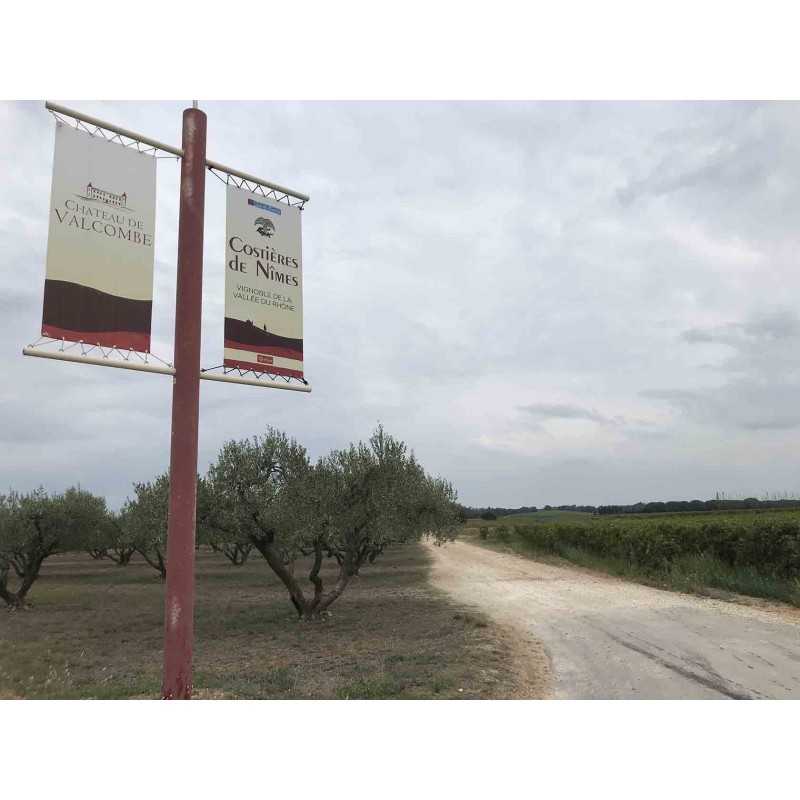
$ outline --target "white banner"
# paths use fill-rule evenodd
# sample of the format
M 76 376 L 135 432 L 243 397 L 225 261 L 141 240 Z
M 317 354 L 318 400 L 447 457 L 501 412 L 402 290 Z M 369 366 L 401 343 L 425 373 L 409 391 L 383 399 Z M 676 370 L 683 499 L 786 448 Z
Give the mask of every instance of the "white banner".
M 299 209 L 229 185 L 227 191 L 226 243 L 225 320 L 224 364 L 228 366 L 302 378 L 303 368 L 301 215 Z
M 152 156 L 57 123 L 48 239 L 42 334 L 51 337 L 149 352 L 150 342 L 153 281 L 156 179 L 156 160 Z

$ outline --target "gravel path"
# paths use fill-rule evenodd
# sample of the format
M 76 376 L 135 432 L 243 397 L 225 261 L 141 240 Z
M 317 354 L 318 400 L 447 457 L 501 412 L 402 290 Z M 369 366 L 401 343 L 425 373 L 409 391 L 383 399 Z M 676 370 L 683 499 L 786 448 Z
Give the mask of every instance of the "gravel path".
M 500 622 L 515 627 L 523 641 L 534 637 L 544 644 L 552 664 L 552 696 L 559 698 L 604 699 L 713 699 L 800 698 L 800 611 L 780 606 L 753 606 L 697 597 L 656 589 L 575 568 L 554 566 L 459 541 L 440 547 L 429 545 L 433 560 L 432 581 L 459 602 L 476 608 Z

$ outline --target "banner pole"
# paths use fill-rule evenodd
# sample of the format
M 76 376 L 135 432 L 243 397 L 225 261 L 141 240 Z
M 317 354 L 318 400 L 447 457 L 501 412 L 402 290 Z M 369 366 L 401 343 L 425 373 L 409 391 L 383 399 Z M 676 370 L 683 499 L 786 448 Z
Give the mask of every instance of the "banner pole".
M 175 374 L 173 390 L 170 468 L 170 485 L 164 629 L 164 663 L 162 693 L 163 699 L 190 699 L 192 692 L 192 671 L 194 596 L 194 566 L 196 513 L 200 363 L 206 137 L 207 118 L 204 112 L 196 108 L 186 108 L 183 113 L 181 172 L 174 357 Z

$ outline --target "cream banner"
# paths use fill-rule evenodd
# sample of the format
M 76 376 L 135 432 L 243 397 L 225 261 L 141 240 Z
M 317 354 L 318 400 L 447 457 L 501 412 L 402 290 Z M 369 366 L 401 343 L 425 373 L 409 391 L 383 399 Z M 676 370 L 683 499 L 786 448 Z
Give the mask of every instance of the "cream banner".
M 224 366 L 303 378 L 303 362 L 301 215 L 299 209 L 229 185 L 227 189 L 225 335 Z
M 156 180 L 156 160 L 151 156 L 58 123 L 56 128 L 42 328 L 44 336 L 147 352 L 150 348 L 153 277 Z

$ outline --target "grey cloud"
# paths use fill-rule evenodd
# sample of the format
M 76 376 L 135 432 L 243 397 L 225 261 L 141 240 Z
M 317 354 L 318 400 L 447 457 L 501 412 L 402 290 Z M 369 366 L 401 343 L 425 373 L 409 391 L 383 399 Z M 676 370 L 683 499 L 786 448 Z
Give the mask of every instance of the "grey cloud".
M 800 348 L 800 317 L 791 309 L 773 309 L 755 311 L 745 321 L 723 325 L 689 329 L 681 333 L 681 340 L 693 345 L 720 344 L 729 347 L 728 355 L 712 367 L 714 371 L 732 374 L 774 387 L 770 400 L 775 401 L 775 396 L 782 386 L 800 386 L 800 365 L 796 356 Z
M 775 381 L 769 385 L 748 379 L 741 379 L 717 388 L 691 391 L 675 389 L 649 390 L 641 392 L 641 396 L 660 401 L 664 401 L 695 423 L 712 427 L 754 431 L 787 430 L 800 426 L 800 384 Z
M 618 190 L 619 200 L 627 205 L 646 196 L 659 197 L 686 190 L 696 190 L 720 196 L 747 191 L 767 181 L 780 167 L 775 155 L 787 145 L 785 138 L 780 135 L 772 141 L 772 149 L 766 150 L 763 146 L 765 124 L 771 114 L 780 114 L 778 103 L 771 106 L 748 103 L 721 103 L 706 105 L 713 113 L 694 118 L 694 125 L 669 127 L 657 138 L 669 146 L 652 150 L 659 156 L 650 160 L 640 177 L 632 178 Z
M 594 410 L 566 404 L 555 404 L 533 403 L 518 408 L 537 419 L 558 419 L 587 420 L 603 425 L 614 425 L 619 424 L 623 421 L 620 417 L 612 419 L 601 414 Z
M 719 362 L 707 366 L 705 370 L 724 379 L 716 386 L 688 389 L 660 389 L 641 391 L 641 397 L 665 402 L 689 421 L 715 428 L 758 432 L 787 430 L 800 426 L 800 371 L 796 357 L 800 346 L 800 318 L 794 310 L 785 308 L 758 309 L 742 321 L 720 325 L 689 328 L 681 332 L 680 339 L 691 346 L 726 345 L 728 353 Z
M 748 347 L 750 343 L 768 347 L 771 341 L 792 340 L 800 341 L 800 316 L 792 309 L 773 309 L 756 313 L 749 319 L 743 322 L 702 328 L 692 328 L 682 332 L 681 338 L 690 343 L 716 342 L 730 345 L 740 348 Z
M 749 321 L 743 324 L 743 330 L 748 334 L 760 339 L 800 339 L 800 318 L 794 310 L 785 309 L 764 313 L 758 313 Z
M 710 331 L 696 328 L 692 328 L 682 332 L 680 337 L 685 341 L 691 343 L 706 343 L 715 341 L 714 334 Z
M 716 192 L 729 191 L 741 191 L 756 182 L 768 179 L 767 166 L 752 156 L 756 155 L 745 145 L 737 147 L 722 147 L 703 157 L 699 165 L 686 164 L 671 158 L 662 163 L 647 177 L 633 182 L 618 190 L 619 199 L 624 204 L 630 204 L 646 196 L 658 197 L 683 190 L 711 186 Z

